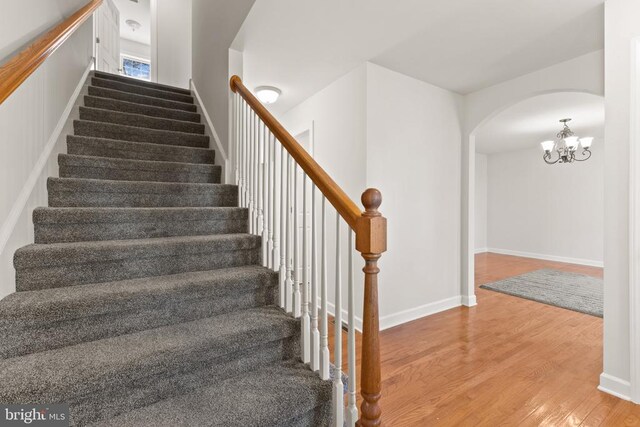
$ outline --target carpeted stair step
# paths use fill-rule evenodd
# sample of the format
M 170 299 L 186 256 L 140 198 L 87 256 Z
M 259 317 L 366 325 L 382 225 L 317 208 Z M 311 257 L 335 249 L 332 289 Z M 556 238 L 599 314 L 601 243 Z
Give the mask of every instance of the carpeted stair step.
M 173 131 L 152 129 L 116 124 L 92 121 L 80 120 L 74 120 L 73 124 L 76 135 L 84 136 L 105 138 L 128 141 L 193 147 L 204 148 L 209 148 L 209 137 L 205 135 Z
M 145 105 L 172 109 L 176 109 L 191 112 L 197 112 L 197 107 L 195 104 L 168 100 L 166 99 L 158 98 L 127 92 L 111 89 L 101 87 L 89 86 L 87 90 L 89 96 L 101 97 L 134 103 Z
M 111 282 L 14 293 L 0 301 L 0 359 L 38 352 L 194 320 L 257 307 L 275 305 L 278 291 L 278 274 L 264 267 L 253 265 L 212 271 L 191 272 L 174 275 L 135 279 Z
M 150 106 L 107 98 L 89 96 L 85 96 L 84 101 L 84 105 L 88 107 L 117 111 L 128 113 L 141 114 L 146 116 L 164 118 L 198 123 L 202 122 L 199 114 L 181 110 L 159 107 Z
M 94 77 L 105 79 L 113 80 L 129 84 L 136 85 L 149 88 L 178 93 L 180 94 L 191 95 L 191 90 L 182 88 L 146 81 L 124 76 L 118 74 L 114 74 L 100 71 L 93 71 L 92 73 Z
M 146 116 L 141 114 L 124 112 L 81 106 L 79 107 L 80 119 L 89 121 L 111 123 L 144 128 L 190 133 L 204 135 L 204 125 L 199 123 Z
M 147 160 L 192 163 L 198 163 L 213 164 L 215 161 L 215 151 L 204 148 L 173 146 L 158 144 L 115 140 L 102 138 L 67 135 L 67 151 L 69 154 L 139 160 Z
M 191 95 L 183 94 L 165 90 L 161 90 L 153 88 L 144 87 L 136 84 L 132 84 L 129 82 L 121 82 L 109 79 L 105 79 L 96 77 L 92 77 L 91 80 L 91 86 L 106 88 L 126 92 L 147 96 L 181 102 L 186 103 L 193 103 L 193 98 Z
M 291 358 L 297 353 L 297 336 L 300 327 L 298 321 L 277 308 L 265 307 L 240 311 L 198 320 L 27 355 L 0 361 L 0 401 L 8 403 L 31 402 L 67 402 L 71 404 L 74 425 L 84 425 L 90 420 L 125 412 L 200 388 L 265 365 Z
M 14 256 L 14 264 L 16 271 L 16 291 L 27 291 L 138 278 L 169 275 L 193 271 L 202 271 L 261 264 L 261 237 L 248 234 L 225 234 L 204 236 L 184 236 L 164 238 L 83 242 L 48 244 L 33 244 L 18 249 Z
M 183 236 L 248 233 L 248 209 L 233 207 L 188 207 L 186 208 L 36 208 L 33 213 L 33 220 L 35 228 L 35 243 L 62 243 L 84 241 L 118 240 L 148 238 Z
M 220 184 L 174 183 L 99 180 L 78 178 L 49 178 L 47 182 L 49 206 L 54 207 L 234 207 L 238 206 L 238 189 L 236 185 Z
M 151 426 L 162 427 L 185 426 L 214 427 L 238 427 L 255 426 L 268 427 L 283 426 L 294 427 L 305 426 L 322 427 L 329 426 L 331 394 L 331 383 L 320 379 L 318 375 L 310 371 L 307 366 L 297 362 L 286 361 L 249 372 L 237 378 L 231 378 L 185 395 L 164 400 L 152 405 L 126 413 L 112 419 L 98 422 L 93 425 L 104 427 L 130 427 Z
M 59 154 L 58 158 L 60 177 L 69 178 L 85 178 L 111 180 L 198 183 L 219 183 L 221 178 L 221 166 L 206 164 L 200 164 L 123 159 L 117 159 L 104 157 L 84 156 L 64 154 Z

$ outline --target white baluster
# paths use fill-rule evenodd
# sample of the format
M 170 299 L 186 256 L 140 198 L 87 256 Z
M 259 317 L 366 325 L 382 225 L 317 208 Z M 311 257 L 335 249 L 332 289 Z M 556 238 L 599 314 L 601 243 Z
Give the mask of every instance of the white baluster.
M 241 100 L 240 119 L 240 163 L 239 167 L 240 183 L 240 200 L 239 202 L 241 207 L 246 207 L 245 200 L 244 170 L 245 154 L 245 148 L 244 144 L 245 140 L 245 129 L 244 114 L 246 105 L 243 99 Z
M 312 182 L 311 199 L 311 214 L 312 218 L 311 223 L 311 287 L 310 327 L 311 329 L 310 352 L 310 363 L 312 371 L 318 371 L 320 366 L 320 334 L 318 328 L 318 287 L 317 264 L 317 252 L 316 205 L 316 187 Z
M 260 209 L 260 225 L 262 229 L 261 239 L 262 245 L 262 254 L 263 266 L 268 266 L 268 254 L 267 250 L 268 246 L 268 229 L 267 206 L 267 154 L 268 152 L 266 139 L 266 126 L 261 121 L 261 138 L 260 143 L 262 156 L 260 182 L 261 180 Z
M 344 386 L 342 380 L 342 312 L 341 279 L 341 257 L 340 234 L 340 227 L 341 219 L 340 215 L 336 211 L 336 272 L 335 283 L 334 338 L 334 369 L 333 390 L 334 426 L 343 426 L 344 412 Z
M 309 363 L 311 359 L 310 328 L 309 301 L 309 297 L 308 293 L 309 287 L 309 273 L 308 269 L 309 245 L 307 229 L 308 225 L 307 213 L 308 197 L 307 193 L 308 181 L 307 175 L 303 171 L 303 186 L 302 190 L 303 194 L 303 202 L 302 213 L 303 217 L 302 238 L 302 260 L 301 264 L 302 272 L 302 291 L 301 324 L 302 350 L 302 359 L 304 363 Z
M 253 143 L 254 147 L 253 168 L 253 202 L 254 206 L 253 211 L 253 234 L 260 235 L 260 208 L 259 206 L 260 194 L 260 139 L 258 121 L 258 116 L 254 111 L 253 116 L 253 136 L 254 134 Z
M 249 152 L 248 137 L 249 128 L 248 127 L 248 104 L 244 101 L 243 116 L 243 170 L 242 174 L 243 188 L 243 207 L 249 209 L 248 179 Z M 247 222 L 250 222 L 250 211 L 248 211 L 249 218 Z
M 286 258 L 287 268 L 287 277 L 285 289 L 287 296 L 287 312 L 294 314 L 294 302 L 293 298 L 294 292 L 293 263 L 292 230 L 291 231 L 292 225 L 291 217 L 292 211 L 292 175 L 291 168 L 292 161 L 291 156 L 287 153 L 287 178 L 286 223 L 286 247 L 287 251 Z
M 354 427 L 358 419 L 358 414 L 356 394 L 356 346 L 355 323 L 355 294 L 354 265 L 353 256 L 354 252 L 353 231 L 349 228 L 348 251 L 349 249 L 348 260 L 348 344 L 347 348 L 348 360 L 348 400 L 346 416 L 347 420 L 347 427 Z
M 252 110 L 249 110 L 248 125 L 248 143 L 249 149 L 248 172 L 248 194 L 249 198 L 250 222 L 250 233 L 255 235 L 255 222 L 254 185 L 254 175 L 255 153 L 253 118 Z
M 279 210 L 278 201 L 277 168 L 277 155 L 276 146 L 278 142 L 272 133 L 272 143 L 271 148 L 272 152 L 271 156 L 272 160 L 272 166 L 271 170 L 272 180 L 272 190 L 273 192 L 271 200 L 271 209 L 272 213 L 271 218 L 271 235 L 270 239 L 272 244 L 272 261 L 271 266 L 274 271 L 279 271 L 279 253 L 278 228 L 279 224 L 278 219 L 278 208 Z
M 298 185 L 298 165 L 294 161 L 293 172 L 293 196 L 294 200 L 293 237 L 293 252 L 294 278 L 293 313 L 296 318 L 301 317 L 301 285 L 300 268 L 299 227 L 299 216 L 300 212 L 299 208 Z
M 273 213 L 272 209 L 273 203 L 272 197 L 273 197 L 272 164 L 271 133 L 267 128 L 265 136 L 266 179 L 267 184 L 266 195 L 266 214 L 265 219 L 267 231 L 266 254 L 267 259 L 265 263 L 269 269 L 273 268 L 272 258 L 273 246 L 273 226 L 272 221 Z
M 280 210 L 280 271 L 279 277 L 280 279 L 280 295 L 281 307 L 286 309 L 288 311 L 287 299 L 286 274 L 286 252 L 287 248 L 286 235 L 286 204 L 287 190 L 286 186 L 287 178 L 285 173 L 286 163 L 286 150 L 280 145 Z
M 320 375 L 323 380 L 327 380 L 331 377 L 329 368 L 330 362 L 330 354 L 328 346 L 328 312 L 327 301 L 328 297 L 327 280 L 327 267 L 326 260 L 327 256 L 326 239 L 326 199 L 323 195 L 322 199 L 321 228 L 321 267 L 320 271 L 321 275 L 321 339 L 320 366 Z

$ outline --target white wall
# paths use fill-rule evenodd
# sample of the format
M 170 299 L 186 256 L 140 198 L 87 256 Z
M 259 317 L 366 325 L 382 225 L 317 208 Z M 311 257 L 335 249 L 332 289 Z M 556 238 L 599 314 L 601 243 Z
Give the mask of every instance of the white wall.
M 347 194 L 350 198 L 359 204 L 360 196 L 366 187 L 366 132 L 367 66 L 364 64 L 329 85 L 283 115 L 279 117 L 284 127 L 294 136 L 299 134 L 310 128 L 313 121 L 314 133 L 314 158 Z M 327 209 L 327 236 L 328 254 L 334 253 L 335 243 L 335 210 L 328 204 Z M 329 255 L 327 270 L 332 274 L 335 270 L 334 256 Z M 356 301 L 363 301 L 362 285 L 356 288 Z M 329 288 L 329 300 L 331 304 L 335 301 L 333 286 Z M 357 283 L 363 283 L 361 268 L 357 268 Z M 357 304 L 356 315 L 361 320 L 362 312 L 362 304 Z M 346 242 L 346 227 L 343 223 L 342 243 Z M 346 253 L 342 262 L 344 275 L 346 273 Z M 356 260 L 357 265 L 364 264 L 360 256 Z M 342 300 L 346 301 L 346 286 Z M 320 203 L 320 196 L 318 196 L 318 206 Z M 346 283 L 346 275 L 342 282 Z
M 152 74 L 156 79 L 158 83 L 180 87 L 189 88 L 189 81 L 192 75 L 192 0 L 154 0 L 151 6 L 152 14 L 151 45 L 157 47 L 151 52 L 152 60 Z M 155 18 L 153 17 L 155 9 Z
M 146 45 L 132 40 L 121 38 L 120 41 L 120 53 L 126 55 L 142 59 L 151 60 L 151 49 L 150 45 Z
M 380 211 L 388 218 L 388 250 L 380 260 L 380 312 L 382 327 L 407 321 L 444 309 L 460 305 L 460 228 L 460 109 L 463 97 L 448 91 L 370 63 L 367 67 L 367 186 L 381 189 L 383 201 Z
M 229 49 L 238 31 L 255 0 L 234 0 L 233 2 L 225 0 L 193 0 L 192 20 L 193 24 L 192 33 L 193 46 L 192 65 L 192 75 L 193 81 L 211 118 L 212 122 L 224 148 L 228 150 L 229 106 Z
M 93 38 L 93 20 L 89 19 L 0 106 L 0 182 L 4 183 L 0 196 L 0 298 L 15 291 L 15 271 L 13 267 L 13 256 L 16 249 L 33 242 L 33 226 L 31 218 L 33 208 L 47 205 L 46 180 L 48 176 L 58 176 L 57 153 L 66 151 L 64 137 L 58 138 L 56 133 L 65 123 L 61 118 L 83 76 L 92 62 Z M 16 19 L 25 14 L 23 9 L 16 7 L 13 11 Z
M 487 235 L 487 204 L 488 190 L 487 186 L 488 174 L 488 159 L 486 154 L 476 153 L 475 164 L 475 182 L 476 186 L 475 197 L 475 249 L 477 253 L 485 252 L 488 246 Z
M 637 123 L 638 117 L 631 117 L 631 40 L 640 36 L 640 3 L 636 0 L 607 0 L 605 4 L 605 136 L 607 143 L 605 154 L 605 229 L 604 252 L 605 269 L 604 322 L 604 366 L 601 382 L 602 389 L 626 396 L 631 394 L 630 348 L 629 285 L 629 179 L 630 128 L 632 119 Z M 636 391 L 640 384 L 634 384 Z
M 371 63 L 365 63 L 287 112 L 281 118 L 283 124 L 294 136 L 314 121 L 314 158 L 359 205 L 362 192 L 370 186 L 381 190 L 383 197 L 381 211 L 388 220 L 388 250 L 380 259 L 380 322 L 383 329 L 445 309 L 460 305 L 459 283 L 460 157 L 460 96 Z M 361 287 L 357 287 L 357 298 L 362 298 Z M 333 210 L 328 224 L 333 224 Z
M 566 165 L 548 165 L 542 161 L 542 150 L 537 147 L 530 149 L 488 155 L 488 247 L 491 252 L 502 253 L 598 266 L 602 266 L 603 256 L 604 192 L 604 149 L 600 140 L 594 144 L 592 158 L 583 163 L 578 162 Z
M 53 1 L 31 0 L 21 0 L 19 1 L 7 1 L 2 3 L 2 13 L 0 13 L 0 63 L 4 62 L 8 57 L 17 52 L 30 43 L 41 34 L 57 24 L 86 4 L 86 0 L 61 0 Z

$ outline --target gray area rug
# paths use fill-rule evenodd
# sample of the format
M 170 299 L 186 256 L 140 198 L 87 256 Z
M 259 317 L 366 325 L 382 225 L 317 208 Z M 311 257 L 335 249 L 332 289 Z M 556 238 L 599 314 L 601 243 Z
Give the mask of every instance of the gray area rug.
M 603 279 L 580 274 L 566 272 L 555 270 L 544 269 L 531 272 L 496 282 L 480 286 L 483 289 L 491 290 L 579 312 L 603 318 Z

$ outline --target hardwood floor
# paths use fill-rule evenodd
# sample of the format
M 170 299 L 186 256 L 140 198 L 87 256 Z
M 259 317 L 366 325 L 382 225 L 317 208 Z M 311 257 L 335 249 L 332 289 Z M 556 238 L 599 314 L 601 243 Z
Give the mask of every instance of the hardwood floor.
M 476 292 L 478 303 L 477 307 L 452 309 L 381 332 L 383 389 L 382 409 L 385 426 L 640 426 L 640 407 L 598 391 L 597 387 L 602 367 L 602 319 L 478 288 Z M 492 254 L 482 254 L 476 256 L 476 286 L 542 268 L 552 268 L 602 277 L 603 269 Z

